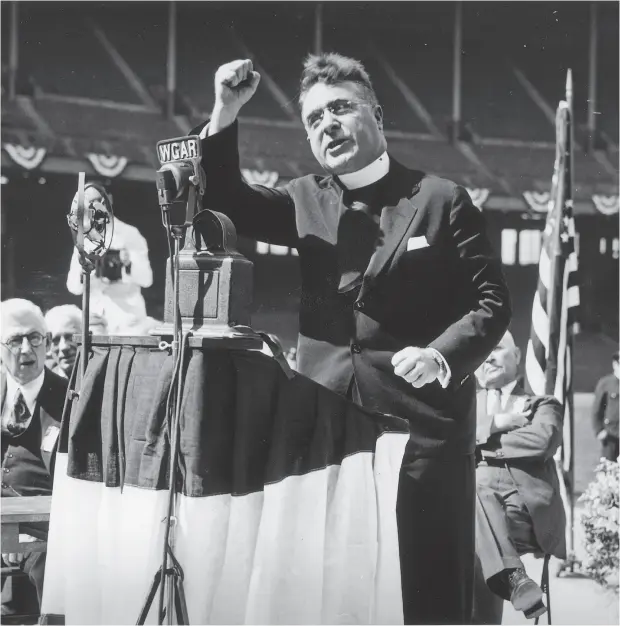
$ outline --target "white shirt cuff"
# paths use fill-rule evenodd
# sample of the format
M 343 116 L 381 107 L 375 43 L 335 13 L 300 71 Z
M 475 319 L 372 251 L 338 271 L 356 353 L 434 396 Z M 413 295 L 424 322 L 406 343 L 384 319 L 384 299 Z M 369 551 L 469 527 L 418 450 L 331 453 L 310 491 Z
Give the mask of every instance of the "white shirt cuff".
M 204 126 L 200 132 L 199 137 L 202 139 L 206 139 L 208 136 L 208 131 L 210 123 L 210 122 Z
M 442 365 L 438 374 L 437 379 L 441 385 L 445 389 L 449 385 L 451 378 L 451 370 L 446 360 L 440 352 L 433 348 L 429 348 L 436 357 L 438 358 Z

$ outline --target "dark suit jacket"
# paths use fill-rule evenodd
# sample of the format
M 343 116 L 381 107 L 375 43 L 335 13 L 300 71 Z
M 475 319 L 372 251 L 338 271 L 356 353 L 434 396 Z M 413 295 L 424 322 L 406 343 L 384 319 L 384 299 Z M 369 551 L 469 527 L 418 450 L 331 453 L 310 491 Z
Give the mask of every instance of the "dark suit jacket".
M 560 492 L 557 468 L 553 457 L 562 441 L 563 410 L 559 402 L 552 396 L 529 396 L 517 385 L 509 400 L 504 412 L 520 412 L 531 409 L 530 424 L 506 433 L 489 435 L 488 420 L 486 416 L 486 397 L 482 391 L 478 398 L 479 427 L 477 431 L 477 446 L 495 453 L 495 457 L 504 461 L 531 516 L 535 535 L 544 552 L 560 558 L 566 558 L 565 526 L 566 518 Z
M 471 454 L 475 446 L 475 386 L 471 375 L 501 338 L 510 320 L 509 297 L 500 266 L 485 234 L 485 221 L 480 211 L 473 205 L 465 189 L 449 181 L 407 169 L 392 158 L 380 220 L 382 239 L 368 265 L 360 290 L 352 296 L 338 293 L 339 272 L 337 250 L 339 220 L 343 210 L 343 188 L 336 177 L 309 175 L 274 189 L 245 184 L 240 174 L 237 141 L 237 122 L 203 141 L 203 164 L 207 180 L 203 207 L 228 214 L 242 236 L 298 248 L 302 280 L 297 371 L 338 392 L 345 394 L 354 375 L 363 406 L 408 419 L 411 427 L 410 452 L 420 456 L 433 456 L 442 451 Z M 418 390 L 392 372 L 391 357 L 405 346 L 434 347 L 445 357 L 452 373 L 451 384 L 444 390 L 437 381 Z M 425 236 L 429 246 L 414 250 L 407 250 L 409 238 Z
M 619 432 L 619 401 L 620 381 L 613 373 L 600 379 L 596 386 L 594 400 L 592 408 L 592 419 L 595 432 L 597 434 L 604 429 L 612 436 L 618 438 Z
M 11 466 L 12 478 L 17 482 L 11 486 L 21 495 L 50 495 L 52 491 L 52 480 L 54 468 L 54 461 L 58 437 L 52 446 L 45 450 L 40 447 L 43 439 L 50 428 L 57 428 L 59 433 L 68 381 L 45 368 L 44 381 L 38 396 L 36 408 L 31 422 L 38 421 L 39 426 L 36 431 L 40 433 L 41 441 L 37 447 L 37 452 L 46 469 L 41 468 L 46 475 L 38 476 L 36 480 L 37 487 L 33 487 L 33 479 L 27 475 L 29 470 L 23 471 L 19 466 L 19 445 L 14 446 L 9 437 L 3 437 L 2 446 L 2 457 L 3 465 L 10 461 L 4 457 L 8 454 L 13 454 Z M 5 404 L 7 387 L 5 375 L 0 380 L 0 389 L 1 407 Z M 32 463 L 30 471 L 40 472 L 26 453 L 28 463 Z M 13 483 L 13 480 L 7 482 Z

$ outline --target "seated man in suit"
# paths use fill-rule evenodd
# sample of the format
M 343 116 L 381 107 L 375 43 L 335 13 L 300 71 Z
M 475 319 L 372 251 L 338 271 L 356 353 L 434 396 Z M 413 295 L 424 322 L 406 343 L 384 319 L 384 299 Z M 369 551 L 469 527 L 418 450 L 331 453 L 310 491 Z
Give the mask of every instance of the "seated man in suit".
M 82 332 L 82 312 L 76 305 L 68 304 L 54 307 L 45 314 L 45 321 L 51 337 L 51 345 L 50 350 L 54 364 L 51 369 L 55 373 L 64 378 L 70 379 L 76 358 L 78 345 L 73 336 Z
M 2 365 L 1 402 L 2 497 L 52 495 L 53 460 L 68 381 L 44 367 L 48 342 L 48 332 L 41 309 L 28 300 L 11 299 L 1 303 L 0 353 Z M 35 594 L 29 584 L 22 587 L 23 579 L 7 578 L 2 589 L 2 615 L 34 613 L 42 598 L 45 553 L 27 553 L 23 554 L 1 554 L 4 564 L 21 568 L 34 586 Z M 19 537 L 23 543 L 33 539 L 27 535 Z M 44 537 L 47 529 L 37 527 Z
M 566 518 L 560 495 L 557 471 L 553 457 L 562 440 L 563 411 L 559 402 L 551 396 L 533 396 L 526 394 L 518 383 L 519 351 L 510 332 L 506 332 L 503 338 L 475 374 L 480 388 L 477 400 L 477 453 L 476 486 L 477 490 L 476 537 L 477 564 L 474 609 L 474 624 L 501 624 L 503 600 L 508 600 L 529 619 L 545 613 L 541 588 L 526 574 L 520 555 L 530 552 L 540 555 L 546 553 L 561 559 L 566 558 L 565 531 Z

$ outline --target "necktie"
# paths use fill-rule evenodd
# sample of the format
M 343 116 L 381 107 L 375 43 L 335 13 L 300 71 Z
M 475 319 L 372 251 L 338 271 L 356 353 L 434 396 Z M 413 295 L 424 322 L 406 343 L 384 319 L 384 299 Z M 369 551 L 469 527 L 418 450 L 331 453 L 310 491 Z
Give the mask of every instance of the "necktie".
M 502 411 L 501 392 L 499 389 L 488 389 L 487 394 L 487 413 L 490 415 L 494 415 L 499 413 Z
M 31 416 L 31 415 L 21 390 L 19 390 L 15 398 L 14 404 L 10 413 L 6 421 L 6 428 L 9 434 L 13 436 L 21 435 L 27 429 Z

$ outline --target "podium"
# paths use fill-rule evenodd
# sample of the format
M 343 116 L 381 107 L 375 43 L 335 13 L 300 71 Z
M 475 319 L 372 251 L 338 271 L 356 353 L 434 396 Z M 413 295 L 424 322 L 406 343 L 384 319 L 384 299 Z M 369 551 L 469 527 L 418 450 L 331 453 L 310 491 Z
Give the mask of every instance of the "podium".
M 181 399 L 180 440 L 172 547 L 181 571 L 190 624 L 403 623 L 395 510 L 400 465 L 409 433 L 405 420 L 365 410 L 299 374 L 288 377 L 275 360 L 255 350 L 222 340 L 203 338 L 189 339 Z M 68 400 L 61 430 L 54 481 L 42 615 L 49 623 L 86 624 L 135 624 L 158 566 L 167 499 L 170 452 L 166 406 L 173 368 L 171 352 L 154 337 L 95 338 L 83 381 L 77 364 L 75 386 L 80 392 Z M 156 623 L 154 606 L 146 623 Z

